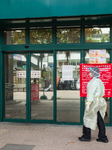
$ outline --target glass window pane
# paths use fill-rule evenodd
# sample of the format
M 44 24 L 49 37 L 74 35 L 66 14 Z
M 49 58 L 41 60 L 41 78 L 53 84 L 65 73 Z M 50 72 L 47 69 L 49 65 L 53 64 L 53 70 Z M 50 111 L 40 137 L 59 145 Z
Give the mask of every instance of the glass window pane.
M 25 44 L 25 38 L 26 34 L 25 29 L 22 29 L 18 28 L 20 29 L 14 28 L 10 29 L 8 29 L 4 30 L 4 44 L 7 45 L 14 45 L 21 44 Z
M 64 51 L 60 53 L 59 51 L 57 54 L 57 121 L 60 122 L 80 122 L 80 64 L 80 52 L 76 51 L 78 52 L 67 51 Z M 72 69 L 69 69 L 70 68 Z
M 103 28 L 95 27 L 93 28 L 85 28 L 85 42 L 88 43 L 96 43 L 99 42 L 97 43 L 106 42 L 110 42 L 110 28 L 108 27 Z
M 30 31 L 30 44 L 52 44 L 52 29 L 48 28 L 47 29 L 43 28 L 38 29 L 40 28 L 34 29 L 36 28 L 31 28 Z
M 106 114 L 104 119 L 105 123 L 110 123 L 110 98 L 109 97 L 105 97 L 105 99 L 107 103 L 107 109 Z M 106 50 L 106 63 L 110 63 L 110 50 Z M 88 63 L 89 65 L 89 51 L 87 51 L 89 50 L 85 51 L 85 63 Z
M 27 21 L 25 20 L 7 20 L 3 22 L 6 24 L 19 24 L 17 23 L 21 24 L 19 23 L 25 23 Z
M 78 28 L 73 27 L 75 28 L 71 27 L 70 29 L 70 27 L 66 28 L 68 27 L 63 28 L 65 27 L 61 28 L 63 27 L 59 28 L 61 27 L 57 27 L 57 43 L 80 43 L 81 37 L 81 29 L 77 27 Z
M 51 53 L 34 53 L 32 54 L 31 55 L 31 119 L 38 120 L 53 120 L 53 54 Z M 38 73 L 38 76 L 35 76 L 36 73 Z
M 90 20 L 88 21 L 95 20 L 99 21 L 102 20 L 100 21 L 104 20 L 106 21 L 107 20 L 111 20 L 111 16 L 96 16 L 92 17 L 85 17 L 85 20 Z
M 51 19 L 41 19 L 33 20 L 34 19 L 30 20 L 31 23 L 42 22 L 51 22 L 53 20 Z
M 16 21 L 11 21 L 11 23 L 25 23 L 27 21 L 25 20 L 14 20 Z M 10 23 L 10 22 L 9 21 L 9 23 Z
M 26 54 L 5 54 L 5 87 L 5 118 L 18 119 L 26 119 Z
M 106 63 L 110 63 L 110 50 L 106 50 Z M 85 53 L 85 63 L 88 63 L 89 65 L 89 50 L 86 50 Z
M 57 21 L 70 21 L 77 20 L 81 20 L 81 18 L 58 18 Z

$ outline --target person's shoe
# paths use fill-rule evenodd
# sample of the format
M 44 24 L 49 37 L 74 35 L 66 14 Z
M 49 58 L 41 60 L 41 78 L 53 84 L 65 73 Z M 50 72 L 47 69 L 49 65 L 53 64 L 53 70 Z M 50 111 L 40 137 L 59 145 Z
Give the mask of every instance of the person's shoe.
M 101 142 L 108 143 L 108 139 L 104 140 L 98 139 L 96 139 L 97 142 Z
M 50 89 L 48 88 L 44 89 L 44 91 L 46 92 Z
M 82 136 L 83 137 L 79 137 L 79 140 L 82 141 L 91 141 L 91 139 L 87 139 Z
M 51 88 L 52 87 L 50 83 L 49 88 Z
M 46 92 L 49 90 L 50 90 L 51 86 L 50 84 L 49 87 L 43 90 Z

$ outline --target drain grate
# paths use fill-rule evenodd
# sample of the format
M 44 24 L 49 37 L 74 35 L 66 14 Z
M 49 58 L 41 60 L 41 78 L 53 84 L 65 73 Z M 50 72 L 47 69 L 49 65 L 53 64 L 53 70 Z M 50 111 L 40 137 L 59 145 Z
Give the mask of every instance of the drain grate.
M 31 150 L 36 146 L 34 145 L 27 145 L 13 144 L 6 144 L 5 146 L 0 149 L 1 150 Z

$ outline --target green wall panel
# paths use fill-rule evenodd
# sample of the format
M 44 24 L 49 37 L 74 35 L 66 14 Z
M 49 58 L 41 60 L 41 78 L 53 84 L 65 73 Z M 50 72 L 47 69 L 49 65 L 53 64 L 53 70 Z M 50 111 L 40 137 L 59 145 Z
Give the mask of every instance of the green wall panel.
M 2 0 L 4 1 L 0 1 L 0 19 L 4 19 L 19 18 L 23 18 L 38 17 L 44 17 L 49 16 L 49 0 Z
M 51 0 L 50 3 L 51 1 L 50 5 L 51 4 L 50 14 L 54 16 L 71 16 L 76 15 L 74 16 L 81 15 L 90 15 L 107 14 L 111 14 L 112 12 L 111 5 L 112 7 L 112 1 L 110 0 L 107 1 L 107 0 L 79 0 Z
M 3 84 L 2 79 L 2 52 L 0 50 L 0 122 L 2 122 L 2 117 L 3 109 L 2 105 L 3 107 L 2 102 L 2 82 Z
M 0 19 L 9 19 L 20 18 L 24 18 L 43 17 L 52 17 L 65 16 L 90 15 L 95 15 L 108 14 L 112 14 L 112 8 L 111 10 L 112 2 L 111 0 L 96 0 L 92 1 L 88 0 L 79 0 L 81 1 L 75 0 L 36 0 L 4 0 L 0 2 Z

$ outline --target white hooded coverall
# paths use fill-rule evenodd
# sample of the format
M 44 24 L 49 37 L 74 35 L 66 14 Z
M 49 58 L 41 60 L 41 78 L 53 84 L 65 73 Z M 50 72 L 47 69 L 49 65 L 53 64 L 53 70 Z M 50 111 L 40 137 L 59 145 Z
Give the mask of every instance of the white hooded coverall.
M 83 121 L 84 121 L 84 126 L 93 130 L 95 130 L 97 126 L 97 112 L 99 111 L 103 119 L 104 119 L 105 114 L 107 107 L 107 105 L 105 99 L 103 98 L 105 90 L 104 84 L 103 83 L 99 78 L 95 78 L 94 80 L 94 78 L 88 83 L 87 88 L 87 96 L 86 105 L 90 105 L 89 111 L 87 111 L 85 110 Z

